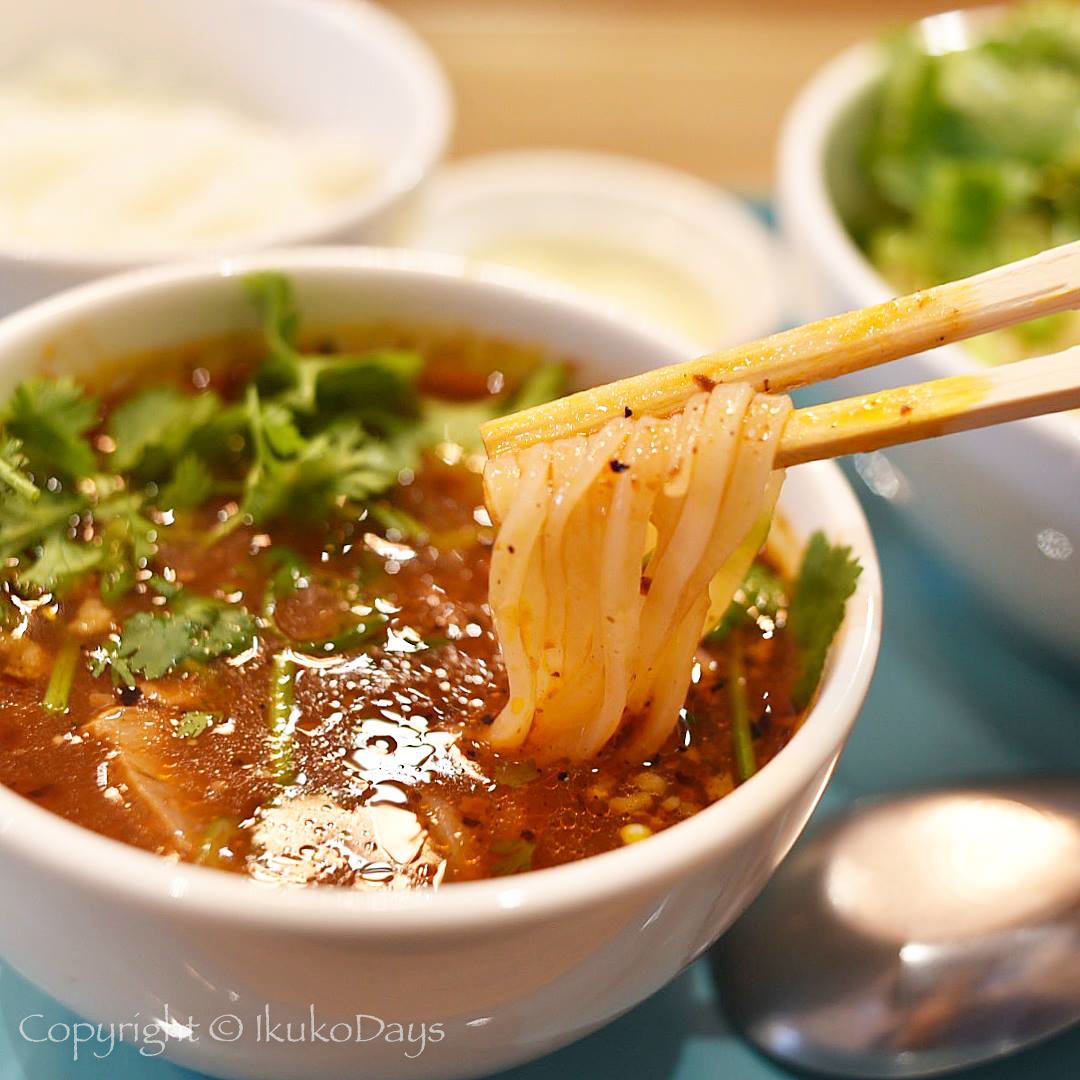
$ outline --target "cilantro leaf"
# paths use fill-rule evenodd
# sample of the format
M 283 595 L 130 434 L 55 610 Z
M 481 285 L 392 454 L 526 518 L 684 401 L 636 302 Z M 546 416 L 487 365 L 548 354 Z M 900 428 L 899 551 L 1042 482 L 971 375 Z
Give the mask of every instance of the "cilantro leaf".
M 254 459 L 246 477 L 241 511 L 220 530 L 226 532 L 246 516 L 255 522 L 263 522 L 304 505 L 311 513 L 321 513 L 350 502 L 361 502 L 393 485 L 402 469 L 417 465 L 415 453 L 409 442 L 372 438 L 355 422 L 343 421 L 309 438 L 302 436 L 285 408 L 276 402 L 263 403 L 253 385 L 248 391 L 247 404 L 254 454 Z
M 282 403 L 296 412 L 309 415 L 319 409 L 333 413 L 346 412 L 366 420 L 411 408 L 414 383 L 423 365 L 423 357 L 414 350 L 390 348 L 375 349 L 358 355 L 305 355 L 295 348 L 294 342 L 299 323 L 299 316 L 291 285 L 285 275 L 265 272 L 247 275 L 244 285 L 255 304 L 269 356 L 260 369 L 258 381 L 261 391 L 278 396 Z
M 24 472 L 27 460 L 21 449 L 21 443 L 16 439 L 4 439 L 0 435 L 0 484 L 6 485 L 18 495 L 31 501 L 35 501 L 40 497 L 40 492 L 33 482 Z
M 498 398 L 492 398 L 461 402 L 426 397 L 421 404 L 421 422 L 415 434 L 416 442 L 422 446 L 436 446 L 442 443 L 455 444 L 468 451 L 479 450 L 482 445 L 480 429 L 483 424 L 501 414 Z
M 296 591 L 301 581 L 312 574 L 312 568 L 308 560 L 292 549 L 284 545 L 277 545 L 267 550 L 264 557 L 274 568 L 267 585 L 267 599 L 273 602 Z
M 754 562 L 721 619 L 705 638 L 706 643 L 713 645 L 723 642 L 734 629 L 743 626 L 749 626 L 763 616 L 775 620 L 787 605 L 786 591 L 783 582 L 765 564 Z
M 451 401 L 429 397 L 422 399 L 420 425 L 414 438 L 423 446 L 433 446 L 445 442 L 456 444 L 470 451 L 481 449 L 480 427 L 485 423 L 501 415 L 542 404 L 565 393 L 568 372 L 565 366 L 555 363 L 538 365 L 510 395 L 496 396 L 470 401 Z
M 157 551 L 158 530 L 155 524 L 142 514 L 143 498 L 135 493 L 121 493 L 106 500 L 94 509 L 95 524 L 100 526 L 100 549 L 103 555 L 99 564 L 101 594 L 106 601 L 113 601 L 134 587 L 136 572 L 146 566 Z
M 390 539 L 395 540 L 411 539 L 420 543 L 427 542 L 430 532 L 426 525 L 412 514 L 384 499 L 372 502 L 369 506 L 370 517 L 386 530 Z
M 799 655 L 799 665 L 793 693 L 793 702 L 799 710 L 808 706 L 819 683 L 829 647 L 842 622 L 847 599 L 854 593 L 862 567 L 852 556 L 850 547 L 831 546 L 820 530 L 811 537 L 804 554 L 788 615 L 788 627 L 793 636 Z
M 19 571 L 16 580 L 19 585 L 35 587 L 48 591 L 62 587 L 83 574 L 97 567 L 103 559 L 104 553 L 101 547 L 73 541 L 61 534 L 51 534 L 42 544 L 40 553 L 34 562 Z
M 23 452 L 35 472 L 57 471 L 70 479 L 92 475 L 98 466 L 94 452 L 84 435 L 96 421 L 99 404 L 70 379 L 33 378 L 20 383 L 13 392 L 6 406 L 4 417 L 9 432 L 21 441 Z
M 199 431 L 210 423 L 220 407 L 220 401 L 214 393 L 185 394 L 179 388 L 168 386 L 152 386 L 134 394 L 115 409 L 109 418 L 108 431 L 116 446 L 109 463 L 118 472 L 137 472 L 142 476 L 159 477 L 178 461 Z
M 120 641 L 114 657 L 114 674 L 116 670 L 116 659 L 123 662 L 125 672 L 141 674 L 150 679 L 158 678 L 168 673 L 191 654 L 193 631 L 187 620 L 167 613 L 140 612 L 128 618 L 123 624 Z
M 183 715 L 175 730 L 176 737 L 181 739 L 196 738 L 210 728 L 217 718 L 214 713 L 202 711 L 187 711 Z
M 493 876 L 507 876 L 531 870 L 536 844 L 521 838 L 507 838 L 494 841 L 491 847 L 492 853 L 499 857 L 492 863 L 491 872 Z
M 502 413 L 510 413 L 519 411 L 549 402 L 566 394 L 568 388 L 569 370 L 565 364 L 557 363 L 542 363 L 533 369 L 514 390 L 506 401 Z
M 295 301 L 291 284 L 285 275 L 272 271 L 250 273 L 242 279 L 242 284 L 254 304 L 266 342 L 273 358 L 281 360 L 287 365 L 292 363 L 295 354 L 292 346 L 299 324 L 299 314 Z
M 194 454 L 188 453 L 179 460 L 170 480 L 161 490 L 156 503 L 163 509 L 182 510 L 192 510 L 203 504 L 213 491 L 213 479 L 208 467 L 202 459 Z
M 33 501 L 16 495 L 0 499 L 0 559 L 18 555 L 28 548 L 41 544 L 53 533 L 66 531 L 72 518 L 86 508 L 86 500 L 79 497 L 45 493 Z
M 181 592 L 165 611 L 136 613 L 124 622 L 119 639 L 104 660 L 112 667 L 114 681 L 132 683 L 136 674 L 149 679 L 160 678 L 187 661 L 205 663 L 217 658 L 236 655 L 251 646 L 255 639 L 256 627 L 254 619 L 244 608 L 207 597 Z
M 347 626 L 332 637 L 327 639 L 303 641 L 295 641 L 293 646 L 297 652 L 315 655 L 333 654 L 371 644 L 379 630 L 387 624 L 389 617 L 379 612 L 373 611 L 368 615 L 351 625 Z

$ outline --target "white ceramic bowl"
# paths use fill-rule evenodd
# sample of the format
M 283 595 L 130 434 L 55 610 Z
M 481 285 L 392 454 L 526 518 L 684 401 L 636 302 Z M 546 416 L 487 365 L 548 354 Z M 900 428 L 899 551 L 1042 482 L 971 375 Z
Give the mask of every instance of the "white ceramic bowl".
M 888 451 L 887 458 L 904 477 L 905 509 L 939 550 L 1003 608 L 1005 613 L 1062 652 L 1080 654 L 1080 417 L 1068 413 L 1029 420 Z M 863 44 L 840 55 L 810 82 L 788 113 L 781 137 L 778 178 L 780 219 L 796 265 L 803 316 L 807 319 L 876 303 L 895 294 L 848 235 L 837 209 L 837 193 L 861 182 L 848 157 L 852 127 L 883 66 L 878 48 Z M 830 388 L 832 395 L 864 393 L 885 387 L 984 370 L 963 346 L 949 346 L 844 378 Z M 927 32 L 953 42 L 966 40 L 969 15 L 950 13 L 923 22 Z
M 353 135 L 370 153 L 376 168 L 372 182 L 351 198 L 301 222 L 286 220 L 230 249 L 251 250 L 284 244 L 347 241 L 380 242 L 392 231 L 411 196 L 443 154 L 451 125 L 451 100 L 446 81 L 426 46 L 397 18 L 364 0 L 105 0 L 38 0 L 6 9 L 0 44 L 0 70 L 36 57 L 56 44 L 75 44 L 140 71 L 157 71 L 167 84 L 178 84 L 290 127 L 330 129 Z M 83 249 L 64 252 L 0 247 L 0 314 L 107 273 L 190 256 L 191 251 L 98 255 Z
M 72 1009 L 100 1023 L 171 1017 L 200 1024 L 193 1040 L 168 1042 L 168 1057 L 212 1074 L 264 1080 L 353 1076 L 397 1078 L 479 1075 L 538 1056 L 593 1030 L 653 993 L 708 946 L 756 894 L 799 834 L 826 784 L 862 702 L 874 666 L 881 628 L 879 567 L 871 538 L 855 497 L 835 465 L 818 463 L 791 471 L 781 509 L 800 539 L 818 527 L 853 547 L 865 568 L 828 666 L 820 697 L 801 729 L 771 763 L 722 801 L 652 839 L 580 862 L 516 877 L 450 886 L 436 893 L 370 895 L 335 889 L 276 891 L 241 877 L 172 862 L 84 831 L 0 787 L 0 955 Z M 369 317 L 449 324 L 579 357 L 582 380 L 602 380 L 679 358 L 670 344 L 566 302 L 465 274 L 459 260 L 379 250 L 312 249 L 138 272 L 85 286 L 0 321 L 0 397 L 47 354 L 50 371 L 87 371 L 103 360 L 251 326 L 251 313 L 235 275 L 264 267 L 289 273 L 308 324 L 354 323 Z M 362 1021 L 362 1041 L 268 1043 L 256 1024 L 267 1008 L 273 1022 L 337 1024 L 364 1014 L 390 1024 L 427 1024 L 427 1047 L 378 1038 L 375 1020 Z
M 480 259 L 495 246 L 541 237 L 573 237 L 575 253 L 595 251 L 609 258 L 624 253 L 645 259 L 652 272 L 630 294 L 580 290 L 583 297 L 622 319 L 636 319 L 683 335 L 690 350 L 701 353 L 762 337 L 779 329 L 786 309 L 784 282 L 774 239 L 746 204 L 708 181 L 644 159 L 577 150 L 543 149 L 496 152 L 467 158 L 440 167 L 419 198 L 402 239 L 406 245 Z M 642 294 L 647 282 L 659 299 L 668 295 L 654 280 L 661 275 L 697 299 L 693 317 L 673 315 L 663 303 L 645 312 Z M 596 288 L 612 273 L 610 269 L 591 284 Z

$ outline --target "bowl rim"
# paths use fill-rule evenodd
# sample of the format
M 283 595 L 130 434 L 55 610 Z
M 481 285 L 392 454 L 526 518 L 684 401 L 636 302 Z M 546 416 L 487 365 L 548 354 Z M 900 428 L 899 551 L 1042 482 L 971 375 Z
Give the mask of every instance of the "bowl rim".
M 799 234 L 839 278 L 840 288 L 862 307 L 892 299 L 898 295 L 858 247 L 840 217 L 826 181 L 825 166 L 827 147 L 847 110 L 883 73 L 884 53 L 873 41 L 863 41 L 847 48 L 824 65 L 801 90 L 783 119 L 778 145 L 777 185 L 783 230 L 790 235 Z M 1066 413 L 1054 413 L 1015 422 L 1035 437 L 1059 444 L 1062 453 L 1075 453 L 1080 429 L 1077 420 Z M 988 370 L 959 342 L 921 354 L 924 363 L 941 377 L 982 373 Z M 985 19 L 1001 9 L 996 4 L 972 9 L 943 12 L 912 22 L 915 27 L 946 19 Z
M 326 22 L 328 32 L 394 56 L 404 78 L 418 90 L 419 118 L 411 138 L 398 152 L 375 168 L 373 182 L 354 196 L 307 215 L 295 224 L 269 227 L 242 237 L 236 242 L 185 249 L 165 247 L 121 248 L 98 254 L 83 250 L 0 242 L 0 267 L 32 266 L 35 270 L 96 277 L 148 265 L 215 257 L 230 252 L 240 253 L 295 244 L 314 244 L 348 232 L 379 216 L 416 188 L 445 155 L 456 111 L 449 83 L 433 52 L 401 18 L 369 0 L 262 0 L 296 18 Z
M 454 884 L 433 892 L 360 893 L 344 889 L 272 888 L 240 875 L 181 863 L 100 835 L 40 807 L 0 785 L 0 857 L 124 907 L 134 904 L 170 913 L 170 917 L 204 917 L 216 922 L 342 935 L 415 936 L 462 932 L 488 933 L 493 925 L 515 925 L 602 902 L 618 894 L 662 889 L 696 871 L 782 812 L 840 751 L 860 709 L 873 673 L 881 636 L 881 575 L 870 528 L 852 488 L 834 462 L 820 462 L 802 466 L 820 501 L 828 503 L 835 525 L 863 562 L 863 571 L 817 698 L 799 731 L 767 766 L 722 799 L 649 840 L 567 864 L 512 877 Z M 343 248 L 293 249 L 141 269 L 80 285 L 0 320 L 0 366 L 23 354 L 24 344 L 63 328 L 90 324 L 95 317 L 113 320 L 148 296 L 183 292 L 258 269 L 277 269 L 296 276 L 330 274 L 359 282 L 395 279 L 409 285 L 447 290 L 462 299 L 472 296 L 520 310 L 538 306 L 549 319 L 573 322 L 590 332 L 627 331 L 601 313 L 577 305 L 565 296 L 528 288 L 449 257 L 401 249 Z M 629 332 L 670 356 L 672 343 L 634 327 Z
M 713 260 L 738 260 L 738 311 L 728 310 L 722 337 L 713 342 L 689 343 L 696 349 L 725 347 L 768 333 L 781 324 L 788 304 L 788 286 L 776 238 L 746 200 L 705 179 L 653 159 L 626 154 L 569 147 L 545 146 L 484 151 L 442 164 L 428 182 L 404 237 L 408 245 L 436 251 L 452 250 L 475 262 L 485 261 L 458 247 L 444 246 L 443 236 L 448 225 L 462 220 L 464 234 L 485 235 L 490 231 L 490 215 L 475 212 L 495 197 L 501 207 L 515 207 L 505 216 L 518 222 L 513 228 L 501 225 L 494 235 L 562 232 L 542 224 L 537 229 L 528 213 L 530 203 L 538 199 L 588 200 L 602 220 L 593 233 L 597 238 L 608 238 L 612 221 L 629 211 L 646 218 L 667 218 Z M 699 263 L 681 268 L 714 294 L 732 288 L 732 281 Z M 584 299 L 623 319 L 627 313 L 616 303 L 575 288 Z M 626 238 L 626 248 L 649 253 L 654 245 L 648 237 Z M 513 270 L 531 278 L 542 277 L 529 271 Z

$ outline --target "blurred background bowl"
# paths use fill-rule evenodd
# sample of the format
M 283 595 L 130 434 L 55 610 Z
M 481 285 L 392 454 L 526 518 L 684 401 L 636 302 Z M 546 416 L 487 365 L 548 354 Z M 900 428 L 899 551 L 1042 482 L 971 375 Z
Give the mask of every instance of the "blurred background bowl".
M 54 48 L 73 44 L 120 66 L 155 73 L 165 86 L 215 101 L 282 128 L 330 132 L 354 138 L 372 158 L 373 176 L 361 189 L 301 221 L 279 220 L 270 229 L 237 243 L 203 249 L 203 253 L 322 241 L 377 241 L 388 236 L 412 195 L 443 155 L 451 126 L 452 106 L 446 79 L 426 46 L 397 18 L 361 0 L 94 0 L 38 0 L 6 9 L 0 45 L 0 71 L 31 61 Z M 73 247 L 70 251 L 0 247 L 0 314 L 106 273 L 200 253 L 194 249 L 107 254 Z
M 467 157 L 441 167 L 423 191 L 401 240 L 409 246 L 456 254 L 472 261 L 493 264 L 577 290 L 579 301 L 596 305 L 621 320 L 637 321 L 680 337 L 689 356 L 764 336 L 778 329 L 784 318 L 786 298 L 774 239 L 747 203 L 701 178 L 642 158 L 566 149 L 538 149 L 499 152 Z
M 871 490 L 897 504 L 940 552 L 996 602 L 1006 618 L 1039 635 L 1050 647 L 1070 657 L 1080 656 L 1080 416 L 1065 412 L 856 459 L 856 467 Z M 806 86 L 786 116 L 779 149 L 778 207 L 781 224 L 793 258 L 794 289 L 801 318 L 810 319 L 879 302 L 897 294 L 858 247 L 843 222 L 849 202 L 864 192 L 869 181 L 857 153 L 859 131 L 868 121 L 875 88 L 884 73 L 885 50 L 869 43 L 854 47 L 833 60 Z M 966 347 L 949 346 L 844 378 L 819 390 L 823 396 L 846 395 L 985 369 Z M 921 34 L 948 38 L 954 48 L 976 39 L 989 14 L 986 9 L 934 16 L 917 25 Z

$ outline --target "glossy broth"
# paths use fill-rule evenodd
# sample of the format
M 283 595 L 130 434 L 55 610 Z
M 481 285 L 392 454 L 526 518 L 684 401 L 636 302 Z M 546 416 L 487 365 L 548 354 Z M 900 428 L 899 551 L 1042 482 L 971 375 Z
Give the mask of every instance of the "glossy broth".
M 61 593 L 17 598 L 18 621 L 0 634 L 0 781 L 30 801 L 102 834 L 160 854 L 284 884 L 328 884 L 373 889 L 411 887 L 517 873 L 581 859 L 646 837 L 681 821 L 729 792 L 739 779 L 733 749 L 730 645 L 702 646 L 679 728 L 653 761 L 622 761 L 617 745 L 587 765 L 557 763 L 539 769 L 529 757 L 500 757 L 484 741 L 484 729 L 505 702 L 505 680 L 485 596 L 492 538 L 475 455 L 458 446 L 440 445 L 389 494 L 393 505 L 422 527 L 422 540 L 375 518 L 319 521 L 279 519 L 259 526 L 242 525 L 213 544 L 205 538 L 234 508 L 222 497 L 177 518 L 131 592 L 104 604 L 92 576 Z M 260 619 L 256 642 L 244 652 L 124 687 L 89 669 L 91 654 L 128 616 L 162 607 L 161 581 L 244 607 Z M 315 341 L 322 352 L 386 343 L 420 346 L 427 361 L 422 379 L 428 391 L 458 400 L 483 397 L 536 359 L 531 353 L 457 335 L 408 333 L 381 325 Z M 738 632 L 756 761 L 759 767 L 781 750 L 801 721 L 791 701 L 796 656 L 781 614 Z M 247 342 L 214 342 L 151 357 L 124 369 L 168 373 L 191 394 L 214 390 L 229 401 L 258 354 Z M 42 704 L 52 672 L 65 652 L 76 661 L 67 711 L 48 711 Z M 271 709 L 272 681 L 287 677 L 292 698 L 284 712 Z M 138 384 L 116 383 L 110 408 Z

